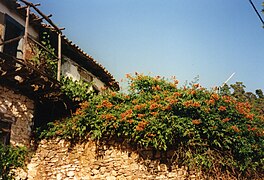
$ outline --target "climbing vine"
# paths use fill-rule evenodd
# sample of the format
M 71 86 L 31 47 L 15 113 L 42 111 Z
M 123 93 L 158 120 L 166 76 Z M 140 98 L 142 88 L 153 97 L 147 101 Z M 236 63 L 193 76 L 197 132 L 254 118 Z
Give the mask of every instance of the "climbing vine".
M 264 117 L 252 108 L 252 105 L 248 102 L 242 102 L 228 95 L 220 95 L 214 90 L 208 90 L 202 87 L 198 84 L 193 84 L 187 87 L 179 87 L 176 79 L 169 81 L 163 78 L 140 75 L 132 76 L 128 75 L 129 83 L 129 89 L 128 93 L 115 92 L 104 93 L 100 95 L 90 97 L 88 101 L 82 102 L 80 107 L 71 118 L 49 124 L 50 128 L 42 133 L 41 137 L 59 137 L 71 140 L 84 140 L 88 138 L 92 138 L 98 140 L 103 139 L 120 138 L 138 148 L 152 148 L 162 151 L 175 150 L 178 155 L 178 162 L 187 166 L 191 169 L 200 169 L 213 175 L 218 172 L 231 173 L 236 177 L 240 176 L 249 177 L 258 174 L 263 176 L 264 168 L 264 140 L 263 136 L 264 124 Z

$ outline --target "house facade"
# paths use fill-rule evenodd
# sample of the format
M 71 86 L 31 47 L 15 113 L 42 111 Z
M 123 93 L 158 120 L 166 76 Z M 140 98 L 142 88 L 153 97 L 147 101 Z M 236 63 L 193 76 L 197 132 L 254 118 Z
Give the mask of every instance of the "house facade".
M 6 144 L 30 146 L 32 131 L 35 126 L 41 126 L 46 122 L 61 116 L 65 111 L 69 111 L 70 101 L 60 90 L 61 83 L 47 71 L 47 58 L 56 64 L 57 59 L 55 54 L 59 51 L 56 45 L 58 41 L 56 32 L 40 17 L 36 14 L 30 12 L 29 21 L 29 25 L 27 28 L 28 38 L 25 42 L 26 12 L 25 6 L 33 8 L 22 1 L 10 0 L 2 0 L 0 3 L 0 142 Z M 62 63 L 60 72 L 62 76 L 70 77 L 74 80 L 82 80 L 88 82 L 93 82 L 93 88 L 96 92 L 100 92 L 103 87 L 107 87 L 118 90 L 119 86 L 117 81 L 113 77 L 105 68 L 66 37 L 62 34 L 61 45 L 61 51 Z M 50 45 L 54 54 L 51 53 L 49 48 L 42 43 L 43 37 L 43 32 L 48 32 L 50 39 Z

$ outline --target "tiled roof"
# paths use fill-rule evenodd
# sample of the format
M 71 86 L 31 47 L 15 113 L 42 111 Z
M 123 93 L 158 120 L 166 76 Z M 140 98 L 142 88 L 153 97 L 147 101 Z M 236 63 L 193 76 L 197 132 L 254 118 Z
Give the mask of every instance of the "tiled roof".
M 80 55 L 84 58 L 86 59 L 87 63 L 89 63 L 89 68 L 94 68 L 92 69 L 88 69 L 84 67 L 86 69 L 89 71 L 92 71 L 93 74 L 103 82 L 107 85 L 112 87 L 117 90 L 119 90 L 119 84 L 115 79 L 111 73 L 107 70 L 106 71 L 105 67 L 98 62 L 92 57 L 81 49 L 80 47 L 75 44 L 64 35 L 62 36 L 64 41 L 61 43 L 63 43 L 72 48 L 72 51 L 73 49 L 75 53 Z M 26 13 L 25 9 L 22 9 L 18 10 L 16 9 L 23 6 L 16 0 L 4 0 L 3 2 L 10 8 L 14 10 L 21 16 L 24 18 Z M 43 23 L 43 21 L 37 21 L 32 24 L 36 26 L 36 27 L 40 27 L 50 29 L 51 26 Z M 31 14 L 31 18 L 33 19 L 37 19 L 38 17 L 36 14 L 32 13 Z

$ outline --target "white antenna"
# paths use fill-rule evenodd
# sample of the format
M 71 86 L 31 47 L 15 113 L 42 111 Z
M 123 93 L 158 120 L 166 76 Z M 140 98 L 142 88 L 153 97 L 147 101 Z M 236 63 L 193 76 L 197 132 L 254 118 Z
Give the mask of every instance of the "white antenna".
M 235 71 L 232 75 L 231 73 L 231 76 L 223 83 L 221 87 L 222 87 L 235 75 Z

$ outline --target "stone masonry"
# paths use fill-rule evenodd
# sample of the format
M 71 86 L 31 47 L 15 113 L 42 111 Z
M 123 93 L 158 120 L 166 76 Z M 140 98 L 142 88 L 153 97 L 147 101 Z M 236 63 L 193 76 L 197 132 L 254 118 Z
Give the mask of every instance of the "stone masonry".
M 28 146 L 29 148 L 30 142 L 31 128 L 33 124 L 34 105 L 34 101 L 25 96 L 15 92 L 12 90 L 6 87 L 0 86 L 0 117 L 2 120 L 6 120 L 13 123 L 12 124 L 11 129 L 10 144 L 17 146 Z
M 201 179 L 200 173 L 188 172 L 185 167 L 179 167 L 175 165 L 169 168 L 168 164 L 163 164 L 157 160 L 150 160 L 145 156 L 149 156 L 152 152 L 139 152 L 131 149 L 129 146 L 114 142 L 110 142 L 110 144 L 98 144 L 94 141 L 90 140 L 84 143 L 73 145 L 64 140 L 56 139 L 52 140 L 43 140 L 39 143 L 37 151 L 32 157 L 26 169 L 26 176 L 23 177 L 29 180 L 86 180 L 92 179 L 111 180 L 154 179 L 175 179 L 179 180 L 188 179 Z

